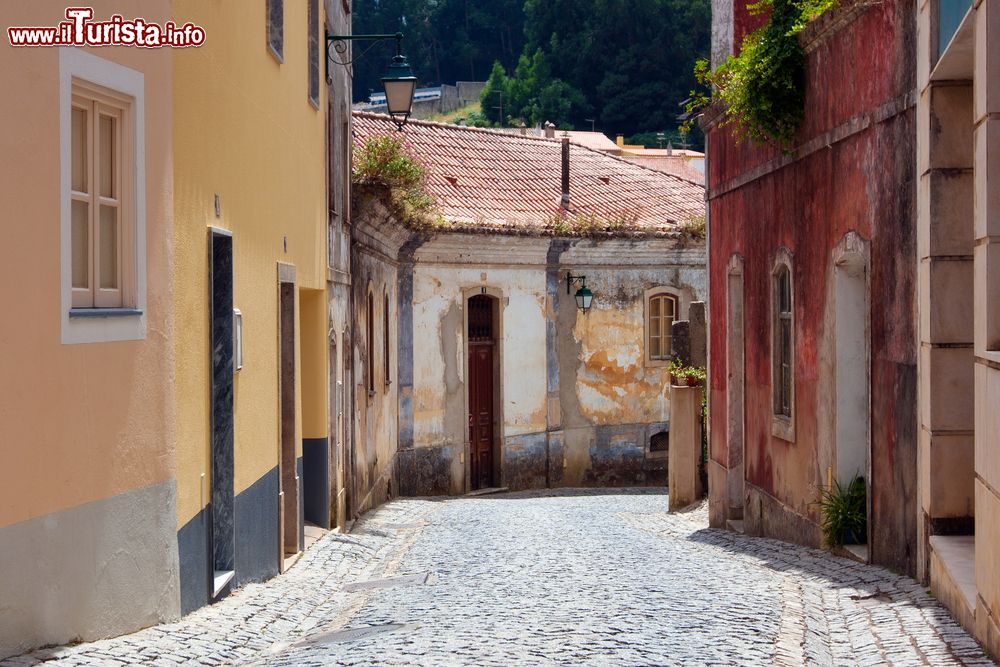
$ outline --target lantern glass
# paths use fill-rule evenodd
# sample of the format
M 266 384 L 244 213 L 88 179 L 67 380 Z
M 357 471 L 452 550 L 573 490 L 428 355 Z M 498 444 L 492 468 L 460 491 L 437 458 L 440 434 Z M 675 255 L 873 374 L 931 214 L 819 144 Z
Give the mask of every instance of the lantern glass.
M 406 122 L 411 112 L 417 80 L 404 56 L 398 55 L 393 58 L 386 74 L 381 80 L 385 91 L 388 112 L 400 128 Z
M 575 297 L 576 302 L 579 309 L 585 311 L 585 312 L 589 310 L 592 304 L 593 294 L 585 285 L 576 292 Z

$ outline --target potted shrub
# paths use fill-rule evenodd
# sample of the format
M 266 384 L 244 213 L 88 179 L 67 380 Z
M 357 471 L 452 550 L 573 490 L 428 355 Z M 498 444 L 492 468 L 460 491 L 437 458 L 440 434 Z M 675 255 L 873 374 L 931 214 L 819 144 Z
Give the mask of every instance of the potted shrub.
M 694 387 L 703 385 L 707 378 L 706 370 L 702 367 L 692 366 L 686 366 L 678 359 L 674 359 L 669 366 L 671 384 L 675 386 L 683 386 Z
M 842 546 L 846 544 L 863 544 L 867 542 L 867 526 L 866 485 L 863 477 L 856 475 L 845 486 L 835 480 L 833 486 L 819 489 L 820 498 L 816 502 L 822 514 L 822 528 L 826 542 L 831 547 Z

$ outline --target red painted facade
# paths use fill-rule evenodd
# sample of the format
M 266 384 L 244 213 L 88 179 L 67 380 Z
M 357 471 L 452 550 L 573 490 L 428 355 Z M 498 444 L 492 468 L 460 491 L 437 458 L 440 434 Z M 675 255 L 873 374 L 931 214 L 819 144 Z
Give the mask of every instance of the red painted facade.
M 806 114 L 791 157 L 772 147 L 736 142 L 728 128 L 708 128 L 710 280 L 710 354 L 712 522 L 718 525 L 739 515 L 720 487 L 730 462 L 727 405 L 728 267 L 735 254 L 743 259 L 745 386 L 744 433 L 745 486 L 743 515 L 746 531 L 818 546 L 817 486 L 827 484 L 830 452 L 834 446 L 835 376 L 833 281 L 836 249 L 851 231 L 861 237 L 869 254 L 870 444 L 870 560 L 910 573 L 915 570 L 917 421 L 915 109 L 915 6 L 910 2 L 890 0 L 863 8 L 848 0 L 819 18 L 801 37 L 807 51 Z M 791 251 L 794 298 L 794 443 L 772 435 L 772 347 L 771 272 L 781 247 Z M 743 35 L 761 19 L 748 15 L 741 0 L 736 0 L 734 35 Z

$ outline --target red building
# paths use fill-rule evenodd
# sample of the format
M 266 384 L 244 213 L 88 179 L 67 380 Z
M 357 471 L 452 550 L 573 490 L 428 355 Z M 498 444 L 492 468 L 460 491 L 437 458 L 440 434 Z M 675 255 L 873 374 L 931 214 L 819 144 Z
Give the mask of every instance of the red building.
M 731 126 L 721 127 L 718 108 L 706 114 L 709 196 L 710 314 L 710 503 L 712 524 L 809 545 L 822 544 L 818 492 L 836 479 L 846 484 L 857 473 L 867 480 L 868 548 L 854 549 L 862 558 L 914 574 L 917 554 L 917 391 L 915 111 L 916 57 L 916 9 L 913 3 L 892 0 L 876 3 L 845 0 L 813 21 L 798 37 L 805 52 L 805 116 L 789 152 L 736 139 Z M 714 1 L 713 55 L 717 65 L 763 18 L 749 15 L 744 0 Z

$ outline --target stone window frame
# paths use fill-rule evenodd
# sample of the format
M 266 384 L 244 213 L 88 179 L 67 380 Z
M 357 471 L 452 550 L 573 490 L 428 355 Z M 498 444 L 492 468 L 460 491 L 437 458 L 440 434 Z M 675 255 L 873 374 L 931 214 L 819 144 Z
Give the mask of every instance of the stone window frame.
M 318 111 L 320 106 L 320 63 L 321 53 L 319 29 L 320 24 L 319 13 L 320 15 L 319 0 L 307 0 L 308 4 L 307 11 L 307 43 L 308 63 L 307 67 L 308 77 L 308 96 L 310 104 Z
M 60 282 L 61 342 L 67 344 L 145 340 L 147 333 L 146 294 L 147 275 L 145 174 L 145 135 L 144 74 L 140 72 L 79 49 L 66 47 L 59 49 L 60 235 L 59 247 L 61 271 Z M 76 308 L 73 303 L 72 272 L 72 110 L 82 95 L 119 109 L 122 123 L 120 154 L 123 167 L 120 172 L 122 193 L 119 203 L 121 233 L 120 246 L 120 274 L 122 302 L 120 307 Z
M 771 370 L 771 395 L 772 435 L 788 442 L 795 442 L 795 422 L 796 418 L 795 401 L 796 397 L 795 384 L 795 308 L 794 255 L 790 249 L 783 246 L 777 250 L 769 277 L 770 284 Z M 781 329 L 779 324 L 783 312 L 787 312 L 789 334 L 787 343 L 788 357 L 788 410 L 787 415 L 779 405 L 778 380 L 781 369 L 778 349 L 781 344 L 779 338 Z M 779 278 L 783 272 L 788 272 L 789 310 L 779 312 Z
M 674 307 L 673 323 L 680 319 L 680 312 L 683 301 L 681 291 L 675 287 L 662 285 L 645 289 L 643 301 L 643 354 L 645 366 L 651 368 L 668 367 L 672 361 L 672 357 L 669 353 L 663 358 L 651 358 L 650 320 L 651 300 L 655 297 L 667 296 L 673 299 Z
M 365 384 L 368 398 L 371 399 L 376 395 L 375 384 L 375 355 L 376 347 L 374 338 L 376 329 L 375 326 L 374 290 L 370 284 L 367 289 L 366 306 L 366 324 L 365 335 L 366 339 L 365 344 L 366 349 L 365 370 Z
M 265 19 L 267 46 L 269 51 L 279 64 L 284 64 L 283 48 L 284 44 L 284 0 L 266 0 L 265 10 L 266 14 Z
M 392 384 L 391 373 L 391 353 L 390 298 L 387 287 L 383 287 L 383 355 L 384 385 L 383 390 L 387 394 Z

